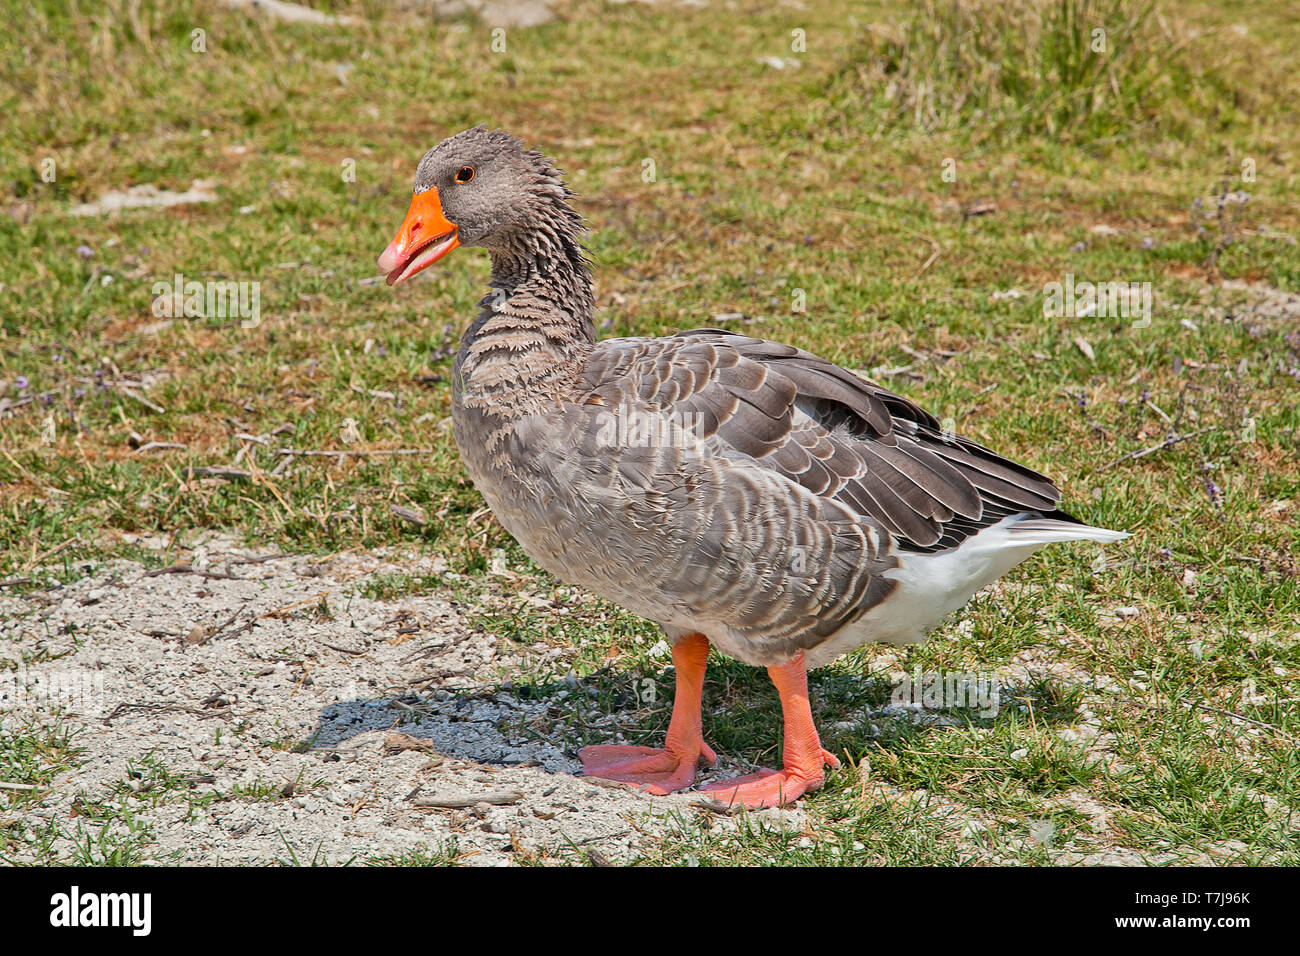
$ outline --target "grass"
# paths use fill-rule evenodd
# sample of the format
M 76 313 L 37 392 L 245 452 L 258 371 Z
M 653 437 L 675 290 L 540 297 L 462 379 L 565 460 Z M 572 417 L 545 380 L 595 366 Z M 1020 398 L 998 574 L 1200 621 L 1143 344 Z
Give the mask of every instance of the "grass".
M 1257 104 L 1257 86 L 1235 83 L 1223 59 L 1191 46 L 1194 35 L 1183 22 L 1167 20 L 1152 0 L 974 0 L 925 0 L 919 12 L 892 26 L 868 25 L 861 45 L 834 87 L 836 106 L 873 131 L 914 128 L 927 132 L 971 127 L 978 138 L 1003 142 L 1015 136 L 1039 136 L 1085 146 L 1098 140 L 1128 141 L 1137 135 L 1186 137 L 1210 129 L 1221 133 L 1242 125 Z
M 1107 553 L 1063 547 L 1038 554 L 919 649 L 868 649 L 813 677 L 816 715 L 846 765 L 809 801 L 805 831 L 692 817 L 645 857 L 660 863 L 1044 863 L 1109 852 L 1294 864 L 1300 860 L 1296 822 L 1300 596 L 1297 545 L 1300 338 L 1256 286 L 1295 293 L 1300 285 L 1295 50 L 1300 31 L 1286 4 L 1100 2 L 864 4 L 849 25 L 838 3 L 813 0 L 797 11 L 749 1 L 726 11 L 569 3 L 556 23 L 510 32 L 504 54 L 475 19 L 438 24 L 364 3 L 330 5 L 369 20 L 353 28 L 309 28 L 254 19 L 209 1 L 34 2 L 22 37 L 0 38 L 0 198 L 0 579 L 30 590 L 74 579 L 113 557 L 169 564 L 213 528 L 274 549 L 318 554 L 389 547 L 443 556 L 447 572 L 368 581 L 372 597 L 451 591 L 503 638 L 565 651 L 514 684 L 555 696 L 575 674 L 622 730 L 650 741 L 666 726 L 672 683 L 653 627 L 552 581 L 527 562 L 464 476 L 448 429 L 450 353 L 487 280 L 481 253 L 462 253 L 411 286 L 362 285 L 403 213 L 415 163 L 443 135 L 484 120 L 513 130 L 558 157 L 591 220 L 603 334 L 653 334 L 717 324 L 801 345 L 876 376 L 969 435 L 1060 478 L 1072 513 L 1137 536 Z M 706 689 L 706 731 L 717 748 L 754 764 L 777 753 L 774 697 L 762 673 L 718 659 Z M 895 677 L 915 668 L 998 673 L 1020 697 L 991 721 L 961 713 L 920 726 L 884 711 Z M 1043 286 L 1068 274 L 1085 281 L 1151 282 L 1157 306 L 1149 328 L 1116 318 L 1043 316 Z M 261 322 L 155 316 L 153 284 L 174 277 L 261 282 Z M 183 191 L 196 179 L 214 183 L 216 202 L 107 217 L 71 217 L 69 207 L 142 182 Z M 45 784 L 72 755 L 59 736 L 29 728 L 1 734 L 7 779 Z M 576 746 L 602 736 L 559 700 L 544 732 Z M 134 862 L 140 842 L 125 823 L 115 845 L 89 840 L 86 860 Z M 299 456 L 277 474 L 280 446 L 306 451 L 423 451 L 418 455 Z M 40 649 L 0 630 L 0 659 L 34 662 Z M 238 465 L 249 480 L 186 477 L 189 468 Z M 5 819 L 39 805 L 39 792 L 6 796 Z M 1083 53 L 1097 26 L 1108 31 L 1104 60 Z M 489 571 L 502 557 L 516 578 L 509 588 Z M 1139 458 L 1124 458 L 1179 435 L 1194 436 Z M 423 512 L 423 526 L 396 517 L 394 505 Z M 150 441 L 185 446 L 138 453 Z
M 57 774 L 75 763 L 78 751 L 73 742 L 76 733 L 59 720 L 43 723 L 33 719 L 17 720 L 10 718 L 0 725 L 0 780 L 28 789 L 0 789 L 0 847 L 0 861 L 10 862 L 10 856 L 21 842 L 49 843 L 49 827 L 33 826 L 24 820 L 25 815 L 40 804 L 42 791 L 49 786 Z
M 23 859 L 36 859 L 43 863 L 63 862 L 87 866 L 115 866 L 136 865 L 149 860 L 146 848 L 150 840 L 150 829 L 136 818 L 136 806 L 124 796 L 131 790 L 130 779 L 117 787 L 111 800 L 74 802 L 73 821 L 61 820 L 49 813 L 36 814 L 57 775 L 75 764 L 79 752 L 67 722 L 57 718 L 47 722 L 9 717 L 0 727 L 0 780 L 34 788 L 23 790 L 0 789 L 0 799 L 7 799 L 7 804 L 0 804 L 0 861 L 13 865 L 21 848 Z M 166 780 L 173 777 L 160 767 L 152 768 Z M 57 839 L 72 851 L 53 849 Z

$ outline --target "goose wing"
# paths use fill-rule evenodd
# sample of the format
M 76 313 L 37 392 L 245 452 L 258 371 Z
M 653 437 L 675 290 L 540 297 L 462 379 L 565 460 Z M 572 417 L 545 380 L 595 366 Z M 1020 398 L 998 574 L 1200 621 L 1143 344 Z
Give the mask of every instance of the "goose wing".
M 889 531 L 902 549 L 920 551 L 944 550 L 1010 514 L 1029 511 L 1067 518 L 1055 509 L 1061 493 L 1047 477 L 943 429 L 936 418 L 910 401 L 802 349 L 720 330 L 698 329 L 663 338 L 603 340 L 592 353 L 583 376 L 583 403 L 654 411 L 682 423 L 682 427 L 726 457 L 747 459 L 778 473 L 820 497 L 837 501 Z

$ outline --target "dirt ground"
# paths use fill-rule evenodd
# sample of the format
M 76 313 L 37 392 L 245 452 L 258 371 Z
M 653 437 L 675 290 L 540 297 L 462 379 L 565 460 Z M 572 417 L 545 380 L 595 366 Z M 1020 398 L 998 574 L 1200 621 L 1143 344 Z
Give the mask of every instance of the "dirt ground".
M 361 596 L 358 586 L 374 573 L 421 571 L 420 559 L 393 564 L 381 557 L 339 556 L 319 562 L 302 556 L 255 561 L 256 553 L 214 541 L 199 549 L 189 571 L 158 574 L 132 562 L 115 562 L 66 587 L 20 595 L 0 592 L 0 628 L 27 654 L 46 659 L 18 670 L 0 688 L 0 715 L 8 722 L 66 714 L 80 765 L 56 777 L 50 795 L 27 813 L 33 826 L 51 822 L 58 833 L 43 858 L 68 859 L 86 838 L 80 819 L 107 814 L 108 841 L 131 840 L 144 861 L 194 864 L 357 861 L 452 856 L 467 864 L 498 865 L 594 852 L 613 862 L 626 860 L 676 813 L 694 814 L 698 793 L 657 798 L 580 779 L 575 756 L 526 731 L 556 700 L 521 700 L 504 677 L 527 663 L 528 654 L 467 623 L 454 603 L 431 595 L 380 601 Z M 563 705 L 581 708 L 586 692 L 577 682 Z M 797 827 L 800 810 L 762 812 Z M 589 725 L 605 717 L 591 707 Z M 540 643 L 534 653 L 555 653 Z

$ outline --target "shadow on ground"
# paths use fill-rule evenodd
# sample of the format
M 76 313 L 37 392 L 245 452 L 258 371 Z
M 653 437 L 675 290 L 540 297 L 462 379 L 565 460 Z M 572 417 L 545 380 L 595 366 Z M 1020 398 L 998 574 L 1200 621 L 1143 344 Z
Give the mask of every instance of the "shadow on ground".
M 505 682 L 468 691 L 435 690 L 424 696 L 412 694 L 351 699 L 327 705 L 302 750 L 346 750 L 357 736 L 384 730 L 427 745 L 430 751 L 450 757 L 494 766 L 536 766 L 553 773 L 578 773 L 577 751 L 590 744 L 621 742 L 658 746 L 667 730 L 673 699 L 672 669 L 649 675 L 638 668 L 610 668 L 579 679 L 571 677 L 535 683 Z M 971 707 L 935 708 L 899 701 L 899 685 L 886 679 L 830 670 L 809 677 L 814 714 L 827 749 L 856 762 L 865 753 L 915 748 L 929 738 L 967 727 L 1014 735 L 1030 714 L 1039 725 L 1069 725 L 1075 721 L 1082 689 L 1050 678 L 999 687 L 994 708 L 986 698 Z M 731 661 L 713 662 L 705 689 L 704 734 L 729 764 L 748 769 L 780 762 L 781 714 L 779 698 L 761 670 Z

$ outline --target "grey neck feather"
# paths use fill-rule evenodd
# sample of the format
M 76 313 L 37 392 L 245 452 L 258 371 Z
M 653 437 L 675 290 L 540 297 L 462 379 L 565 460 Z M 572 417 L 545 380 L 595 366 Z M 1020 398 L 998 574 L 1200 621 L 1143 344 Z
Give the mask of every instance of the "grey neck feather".
M 462 337 L 456 379 L 458 398 L 464 404 L 507 419 L 530 413 L 571 395 L 594 342 L 592 279 L 585 254 L 578 238 L 584 227 L 580 216 L 567 204 L 568 191 L 548 191 L 532 197 L 538 201 L 529 227 L 486 245 L 492 258 L 492 291 L 480 303 L 480 314 Z

